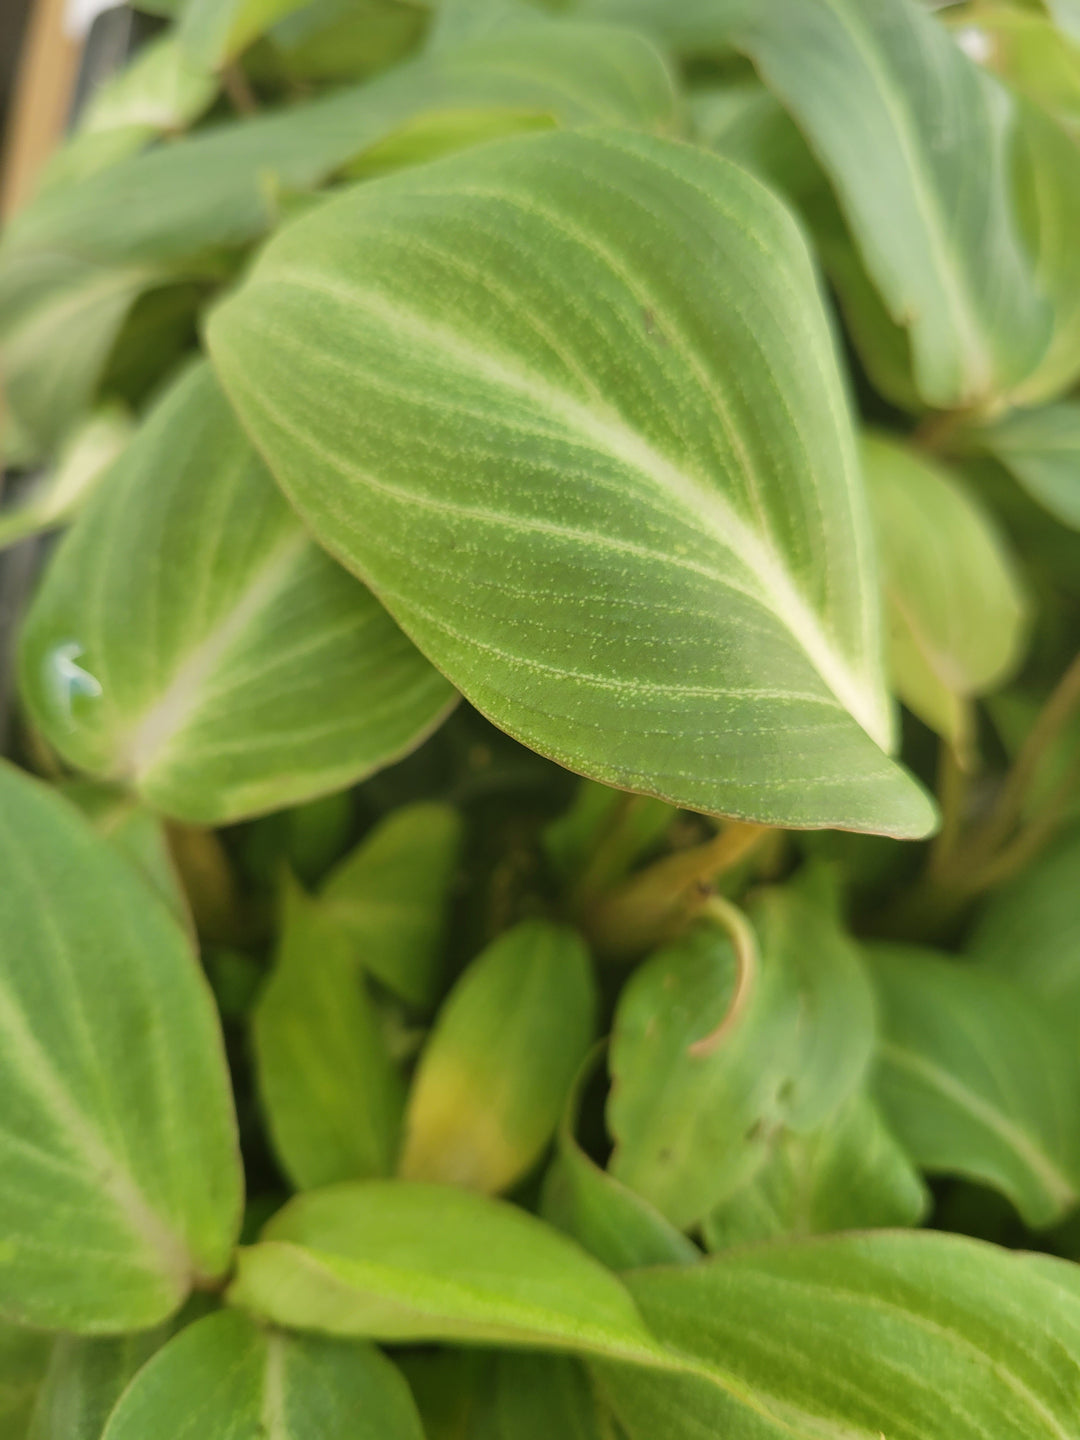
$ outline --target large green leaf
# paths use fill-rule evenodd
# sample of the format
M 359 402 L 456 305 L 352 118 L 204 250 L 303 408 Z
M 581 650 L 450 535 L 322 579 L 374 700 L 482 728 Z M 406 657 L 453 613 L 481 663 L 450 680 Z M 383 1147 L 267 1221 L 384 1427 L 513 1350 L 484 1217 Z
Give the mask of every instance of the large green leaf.
M 569 1240 L 524 1211 L 473 1192 L 427 1184 L 376 1181 L 341 1185 L 295 1198 L 268 1224 L 258 1245 L 241 1251 L 230 1300 L 279 1325 L 391 1341 L 465 1341 L 601 1353 L 652 1363 L 658 1351 L 621 1283 Z
M 710 1250 L 758 1241 L 850 1230 L 916 1225 L 925 1215 L 930 1198 L 905 1151 L 886 1127 L 874 1103 L 861 1092 L 816 1131 L 802 1135 L 786 1130 L 776 1137 L 765 1165 L 754 1178 L 709 1215 L 702 1230 Z
M 758 968 L 738 1003 L 732 947 L 721 931 L 707 926 L 653 957 L 638 970 L 621 995 L 614 1020 L 610 1061 L 613 1084 L 607 1108 L 608 1126 L 616 1143 L 610 1167 L 615 1177 L 646 1198 L 681 1229 L 697 1222 L 749 1181 L 768 1156 L 773 1133 L 784 1123 L 805 1132 L 824 1122 L 861 1083 L 869 1065 L 874 1038 L 872 996 L 857 953 L 828 910 L 790 887 L 763 892 L 751 911 L 761 942 Z
M 1080 831 L 1073 830 L 1033 866 L 995 893 L 981 914 L 967 950 L 980 967 L 1010 979 L 1051 1004 L 1055 1011 L 1074 1022 L 1074 1035 L 1080 1035 L 1080 891 L 1076 882 L 1080 872 Z
M 285 895 L 284 912 L 273 973 L 259 997 L 252 1019 L 259 1090 L 273 1143 L 285 1171 L 297 1187 L 304 1189 L 344 1180 L 391 1174 L 396 1159 L 405 1083 L 391 1055 L 348 937 L 294 886 Z
M 828 329 L 802 238 L 775 199 L 743 171 L 710 155 L 644 136 L 545 134 L 501 142 L 345 193 L 275 238 L 243 287 L 210 320 L 211 352 L 232 399 L 285 489 L 322 543 L 368 581 L 420 646 L 484 713 L 531 747 L 591 777 L 705 810 L 785 824 L 924 834 L 933 822 L 927 799 L 878 747 L 889 742 L 890 714 L 881 683 L 872 556 L 851 429 Z
M 990 424 L 965 431 L 958 441 L 963 446 L 994 457 L 1009 471 L 1028 494 L 1058 520 L 1076 530 L 1080 530 L 1080 405 L 1068 401 L 1028 410 L 1017 410 Z
M 846 1237 L 741 1250 L 691 1269 L 644 1271 L 627 1282 L 652 1329 L 698 1372 L 684 1377 L 598 1364 L 604 1389 L 631 1440 L 815 1440 L 990 1440 L 1075 1440 L 1080 1433 L 1080 1298 L 1038 1272 L 1024 1257 L 955 1236 L 904 1233 Z
M 152 806 L 179 818 L 214 824 L 293 803 L 347 785 L 412 748 L 443 717 L 454 696 L 447 685 L 410 644 L 376 600 L 309 540 L 238 427 L 207 366 L 197 366 L 170 390 L 61 545 L 27 617 L 22 640 L 22 688 L 38 726 L 68 761 L 96 775 L 128 783 Z
M 5 387 L 21 422 L 43 450 L 54 446 L 78 417 L 99 384 L 109 354 L 138 297 L 152 288 L 194 277 L 213 284 L 228 273 L 222 254 L 250 244 L 277 223 L 288 197 L 316 189 L 355 158 L 424 115 L 497 112 L 513 130 L 525 114 L 568 125 L 611 123 L 667 130 L 674 124 L 672 82 L 662 59 L 641 36 L 607 26 L 542 25 L 414 60 L 366 84 L 298 106 L 203 131 L 44 193 L 6 227 L 0 250 L 0 329 Z
M 121 1394 L 133 1377 L 169 1338 L 169 1327 L 165 1325 L 128 1335 L 104 1338 L 57 1337 L 45 1381 L 37 1402 L 27 1440 L 101 1440 L 106 1423 Z
M 101 1440 L 184 1440 L 196 1434 L 206 1440 L 423 1440 L 423 1431 L 406 1383 L 392 1364 L 372 1347 L 352 1343 L 264 1331 L 240 1313 L 223 1311 L 199 1321 L 169 1343 L 136 1377 L 111 1415 Z
M 358 962 L 393 993 L 413 1006 L 428 1007 L 436 1001 L 442 984 L 441 955 L 450 893 L 462 849 L 463 829 L 459 815 L 448 806 L 427 802 L 403 807 L 386 816 L 332 872 L 319 894 L 322 912 L 348 937 Z
M 1050 1007 L 1009 979 L 981 971 L 925 950 L 880 945 L 872 951 L 873 972 L 880 994 L 883 1034 L 874 1088 L 887 1121 L 916 1162 L 928 1171 L 967 1176 L 1001 1190 L 1031 1227 L 1048 1226 L 1065 1215 L 1080 1201 L 1080 1118 L 1075 1101 L 1080 1091 L 1080 1060 L 1074 1040 Z
M 1007 540 L 992 516 L 949 470 L 886 438 L 873 436 L 863 441 L 865 468 L 878 530 L 889 633 L 892 677 L 899 697 L 925 722 L 961 750 L 968 742 L 966 701 L 1000 685 L 1020 661 L 1027 630 L 1027 603 Z
M 610 1427 L 601 1420 L 594 1388 L 580 1363 L 568 1357 L 502 1354 L 495 1362 L 491 1429 L 475 1440 L 560 1440 L 610 1440 Z
M 581 1062 L 595 1035 L 597 996 L 590 958 L 577 932 L 542 920 L 524 921 L 503 934 L 471 962 L 444 1003 L 419 1060 L 408 1102 L 400 1170 L 405 1178 L 462 1185 L 492 1194 L 507 1190 L 529 1172 L 551 1140 Z
M 1050 317 L 1021 238 L 1013 204 L 1010 143 L 1013 115 L 1006 92 L 963 53 L 945 29 L 915 0 L 733 0 L 742 10 L 735 39 L 795 117 L 830 177 L 865 262 L 894 320 L 909 330 L 918 389 L 928 404 L 944 408 L 975 406 L 1012 389 L 1034 369 L 1046 348 Z
M 43 1327 L 105 1334 L 151 1326 L 178 1309 L 193 1284 L 213 1280 L 226 1270 L 240 1219 L 242 1181 L 223 1045 L 211 996 L 184 930 L 142 879 L 66 802 L 8 765 L 0 769 L 0 869 L 9 879 L 0 892 L 0 1165 L 0 1315 Z
M 0 1433 L 12 1440 L 25 1440 L 36 1398 L 46 1373 L 52 1348 L 52 1336 L 0 1322 Z

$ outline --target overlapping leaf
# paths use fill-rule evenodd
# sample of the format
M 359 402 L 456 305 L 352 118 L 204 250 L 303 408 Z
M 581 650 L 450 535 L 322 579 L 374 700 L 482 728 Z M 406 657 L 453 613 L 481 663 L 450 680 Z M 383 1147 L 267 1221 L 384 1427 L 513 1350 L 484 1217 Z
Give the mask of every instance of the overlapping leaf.
M 906 1437 L 921 1440 L 984 1440 L 988 1436 L 1022 1440 L 1074 1440 L 1080 1432 L 1076 1398 L 1080 1384 L 1080 1298 L 1029 1265 L 1028 1259 L 956 1236 L 899 1233 L 747 1248 L 691 1269 L 659 1269 L 628 1278 L 629 1287 L 655 1334 L 685 1358 L 685 1376 L 597 1364 L 603 1390 L 631 1440 L 694 1440 L 715 1435 L 737 1440 Z
M 943 467 L 887 439 L 870 436 L 864 442 L 865 471 L 877 523 L 890 642 L 890 665 L 898 696 L 922 719 L 962 752 L 971 742 L 965 702 L 1000 685 L 1019 662 L 1027 629 L 1027 602 L 1007 540 L 988 511 Z
M 964 1175 L 1000 1189 L 1030 1226 L 1050 1226 L 1080 1202 L 1080 1125 L 1074 1098 L 1080 1091 L 1080 1067 L 1074 1037 L 1049 1005 L 1013 981 L 922 950 L 887 946 L 873 950 L 873 972 L 881 1000 L 883 1036 L 874 1086 L 886 1120 L 917 1163 L 930 1172 Z
M 230 1300 L 279 1325 L 393 1341 L 465 1341 L 601 1353 L 651 1363 L 658 1352 L 620 1281 L 565 1237 L 517 1207 L 461 1189 L 397 1181 L 340 1185 L 296 1198 L 267 1225 L 259 1244 L 241 1252 Z
M 165 1325 L 127 1335 L 107 1338 L 57 1337 L 43 1386 L 38 1398 L 27 1440 L 101 1440 L 108 1418 L 128 1383 L 169 1338 L 169 1327 Z
M 454 699 L 449 687 L 404 637 L 375 599 L 309 541 L 234 420 L 206 366 L 188 372 L 166 396 L 55 555 L 22 631 L 22 687 L 37 724 L 66 759 L 93 774 L 126 782 L 155 807 L 186 820 L 217 822 L 286 805 L 347 784 L 406 752 L 436 724 Z
M 1009 471 L 1028 494 L 1058 520 L 1073 529 L 1080 530 L 1080 406 L 1069 401 L 1028 410 L 1017 410 L 990 424 L 967 431 L 959 438 L 958 443 L 994 457 Z
M 742 13 L 734 29 L 736 41 L 792 113 L 830 177 L 866 265 L 894 321 L 909 330 L 915 377 L 924 402 L 943 409 L 975 406 L 1012 389 L 1034 371 L 1047 346 L 1051 321 L 1015 216 L 1010 145 L 1014 115 L 1007 96 L 996 80 L 982 72 L 917 0 L 736 0 Z
M 358 964 L 409 1005 L 426 1008 L 435 1002 L 443 982 L 440 964 L 450 893 L 463 842 L 461 819 L 452 808 L 430 802 L 401 807 L 383 819 L 333 871 L 320 891 L 320 906 L 325 916 L 348 940 Z
M 166 145 L 44 194 L 7 226 L 0 252 L 0 339 L 3 345 L 3 375 L 11 404 L 42 451 L 54 446 L 90 401 L 113 346 L 138 297 L 151 289 L 191 278 L 215 284 L 228 272 L 227 256 L 273 228 L 288 197 L 315 190 L 347 163 L 422 115 L 496 111 L 516 129 L 523 113 L 570 125 L 610 122 L 666 130 L 672 123 L 674 101 L 670 77 L 660 57 L 642 37 L 610 26 L 539 26 L 412 61 L 373 81 L 294 108 L 210 128 L 178 144 Z
M 552 1138 L 577 1071 L 594 1036 L 597 1005 L 596 987 L 589 955 L 575 930 L 541 921 L 524 921 L 500 936 L 468 966 L 443 1006 L 419 1060 L 408 1102 L 400 1170 L 404 1178 L 462 1185 L 492 1194 L 507 1190 L 531 1170 Z
M 423 1431 L 406 1384 L 391 1362 L 371 1347 L 346 1342 L 263 1331 L 241 1314 L 225 1311 L 206 1317 L 178 1336 L 141 1371 L 123 1395 L 104 1430 L 103 1440 L 180 1440 L 196 1432 L 207 1440 L 237 1440 L 241 1437 L 265 1436 L 271 1440 L 423 1440 Z
M 226 1269 L 239 1224 L 242 1185 L 228 1077 L 216 1012 L 187 935 L 146 883 L 66 802 L 7 765 L 0 772 L 0 858 L 8 881 L 0 892 L 0 1163 L 0 1315 L 40 1327 L 110 1334 L 154 1325 L 178 1309 L 194 1282 L 212 1281 Z
M 287 893 L 274 969 L 257 1002 L 252 1020 L 258 1082 L 269 1131 L 284 1169 L 298 1188 L 309 1188 L 338 1181 L 390 1174 L 396 1160 L 404 1095 L 404 1081 L 390 1053 L 349 939 L 308 898 L 292 887 Z
M 416 642 L 486 714 L 532 747 L 589 776 L 706 810 L 786 824 L 924 833 L 933 822 L 925 799 L 885 757 L 891 723 L 880 679 L 877 613 L 867 527 L 850 427 L 831 342 L 802 240 L 777 202 L 738 168 L 690 149 L 640 137 L 562 134 L 506 141 L 344 194 L 275 239 L 243 288 L 212 317 L 211 350 L 229 393 L 283 486 L 322 542 L 371 583 Z

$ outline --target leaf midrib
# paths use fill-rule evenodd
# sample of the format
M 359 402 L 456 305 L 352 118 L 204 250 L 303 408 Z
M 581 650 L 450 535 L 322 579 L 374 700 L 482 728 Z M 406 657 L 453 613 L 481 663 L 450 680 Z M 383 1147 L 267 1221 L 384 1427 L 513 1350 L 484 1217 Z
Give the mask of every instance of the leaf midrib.
M 423 347 L 439 350 L 458 366 L 547 409 L 565 429 L 658 485 L 695 524 L 704 521 L 714 539 L 753 580 L 756 596 L 795 640 L 833 696 L 882 749 L 887 749 L 887 718 L 880 714 L 872 686 L 863 685 L 846 659 L 832 646 L 819 616 L 795 586 L 780 555 L 737 512 L 718 490 L 688 473 L 656 449 L 614 412 L 605 416 L 500 351 L 479 349 L 447 326 L 432 323 L 419 314 L 372 291 L 334 283 L 304 270 L 275 268 L 270 282 L 318 291 L 367 312 L 397 334 L 408 334 Z

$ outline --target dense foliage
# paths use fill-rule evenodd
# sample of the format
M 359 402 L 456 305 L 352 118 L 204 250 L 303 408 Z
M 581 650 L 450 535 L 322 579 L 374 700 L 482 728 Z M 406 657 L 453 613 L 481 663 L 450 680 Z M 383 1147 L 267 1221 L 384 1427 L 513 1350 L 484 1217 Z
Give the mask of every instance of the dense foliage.
M 440 0 L 146 0 L 161 28 L 92 102 L 0 243 L 4 463 L 17 481 L 0 540 L 38 546 L 41 570 L 20 623 L 16 754 L 0 766 L 0 1430 L 5 1440 L 781 1440 L 1080 1440 L 1080 398 L 1080 4 L 1075 0 Z

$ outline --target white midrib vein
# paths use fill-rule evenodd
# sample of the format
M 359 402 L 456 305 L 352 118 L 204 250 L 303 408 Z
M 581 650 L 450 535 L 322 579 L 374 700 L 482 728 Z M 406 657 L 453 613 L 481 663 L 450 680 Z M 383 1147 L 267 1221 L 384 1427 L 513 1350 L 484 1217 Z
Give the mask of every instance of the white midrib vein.
M 182 731 L 198 710 L 204 685 L 214 675 L 230 648 L 279 589 L 310 542 L 303 531 L 298 530 L 277 546 L 255 573 L 237 601 L 196 648 L 184 658 L 162 696 L 132 727 L 118 747 L 117 768 L 121 774 L 142 780 L 160 762 L 170 744 Z
M 894 1043 L 884 1043 L 881 1048 L 882 1057 L 923 1080 L 965 1110 L 1007 1144 L 1028 1167 L 1055 1201 L 1062 1206 L 1072 1205 L 1080 1196 L 1077 1186 L 1021 1129 L 961 1082 L 933 1062 Z
M 271 279 L 325 292 L 368 311 L 396 334 L 409 336 L 427 351 L 439 350 L 459 367 L 477 372 L 485 379 L 543 407 L 570 432 L 578 434 L 631 469 L 646 475 L 698 524 L 703 524 L 714 538 L 752 576 L 760 600 L 792 634 L 834 696 L 883 750 L 889 748 L 889 715 L 871 683 L 856 674 L 825 633 L 820 618 L 795 585 L 782 559 L 758 531 L 748 525 L 719 491 L 681 469 L 612 412 L 603 415 L 546 380 L 493 351 L 482 351 L 448 328 L 433 323 L 376 293 L 330 283 L 308 272 L 274 270 Z
M 131 1231 L 153 1255 L 159 1269 L 171 1281 L 185 1288 L 192 1271 L 192 1260 L 186 1246 L 153 1209 L 141 1189 L 72 1098 L 29 1025 L 20 1007 L 13 1001 L 4 988 L 0 986 L 0 1031 L 4 1036 L 9 1056 L 30 1088 L 36 1092 L 42 1105 L 53 1115 L 72 1148 L 91 1169 L 97 1185 L 122 1214 Z
M 266 1350 L 263 1385 L 263 1396 L 260 1419 L 265 1440 L 290 1440 L 290 1433 L 287 1426 L 285 1382 L 285 1337 L 271 1332 L 265 1338 Z

